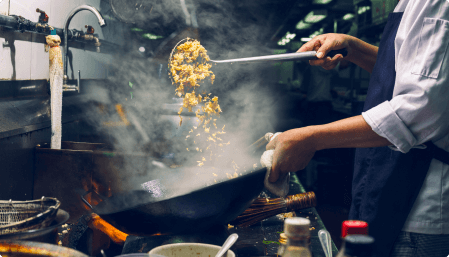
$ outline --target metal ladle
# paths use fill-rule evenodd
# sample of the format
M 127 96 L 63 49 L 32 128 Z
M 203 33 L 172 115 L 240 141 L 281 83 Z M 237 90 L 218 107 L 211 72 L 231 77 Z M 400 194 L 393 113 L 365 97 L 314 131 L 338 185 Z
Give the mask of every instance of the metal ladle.
M 246 63 L 250 62 L 271 61 L 288 61 L 309 60 L 313 60 L 318 59 L 316 56 L 317 51 L 307 51 L 305 52 L 301 52 L 282 54 L 271 55 L 251 57 L 233 59 L 221 60 L 210 60 L 211 62 L 216 63 L 238 63 L 242 62 Z M 344 58 L 347 54 L 346 48 L 336 50 L 332 50 L 326 55 L 333 58 L 337 54 L 342 54 Z M 186 38 L 178 42 L 173 49 L 170 55 L 169 60 L 169 64 L 177 48 L 181 44 L 190 41 L 194 41 L 194 39 Z
M 224 256 L 224 255 L 237 240 L 238 238 L 238 236 L 235 232 L 228 237 L 221 248 L 215 256 L 216 257 L 220 257 Z
M 318 59 L 316 55 L 318 53 L 315 51 L 308 51 L 304 52 L 300 52 L 283 54 L 270 55 L 251 57 L 232 59 L 222 60 L 209 60 L 210 62 L 217 63 L 246 63 L 256 62 L 279 61 L 295 61 L 304 60 L 302 61 L 310 60 L 314 60 Z M 189 38 L 185 38 L 178 42 L 172 50 L 168 62 L 170 71 L 171 62 L 176 51 L 178 46 L 189 41 L 194 41 L 194 39 Z M 344 58 L 347 54 L 347 48 L 336 50 L 331 50 L 326 56 L 333 57 L 338 54 L 342 54 Z M 173 80 L 171 73 L 169 71 L 170 78 Z

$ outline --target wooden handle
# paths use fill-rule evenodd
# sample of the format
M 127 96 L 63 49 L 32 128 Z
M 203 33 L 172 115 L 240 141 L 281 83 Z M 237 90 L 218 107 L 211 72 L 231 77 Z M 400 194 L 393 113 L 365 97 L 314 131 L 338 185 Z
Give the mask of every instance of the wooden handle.
M 105 234 L 115 243 L 119 245 L 123 245 L 127 237 L 129 235 L 117 229 L 107 222 L 101 218 L 101 217 L 94 213 L 93 214 L 92 212 L 90 222 L 89 220 L 88 225 L 90 228 L 99 230 Z
M 313 191 L 309 191 L 309 192 L 302 193 L 294 195 L 287 196 L 286 199 L 287 210 L 288 212 L 307 208 L 314 207 L 316 206 L 316 197 L 314 192 Z

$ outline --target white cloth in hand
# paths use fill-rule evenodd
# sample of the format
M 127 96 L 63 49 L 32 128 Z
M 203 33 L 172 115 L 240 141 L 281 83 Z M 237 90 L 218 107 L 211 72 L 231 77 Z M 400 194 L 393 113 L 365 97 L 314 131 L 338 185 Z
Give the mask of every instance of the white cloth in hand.
M 279 179 L 275 182 L 273 183 L 269 182 L 268 178 L 269 178 L 271 171 L 272 164 L 273 160 L 274 150 L 268 150 L 263 153 L 263 154 L 260 161 L 262 166 L 267 168 L 267 172 L 264 181 L 265 188 L 271 192 L 272 193 L 280 197 L 285 197 L 288 193 L 289 189 L 290 173 L 286 173 L 280 174 Z M 281 133 L 277 133 L 272 136 L 270 141 L 276 137 L 276 136 Z

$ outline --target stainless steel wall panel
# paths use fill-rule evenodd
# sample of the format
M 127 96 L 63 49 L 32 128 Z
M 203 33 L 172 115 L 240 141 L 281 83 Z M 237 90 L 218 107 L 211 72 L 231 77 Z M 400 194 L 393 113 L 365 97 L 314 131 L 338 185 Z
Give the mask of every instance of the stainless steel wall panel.
M 49 24 L 56 28 L 63 28 L 66 19 L 71 10 L 80 5 L 85 4 L 93 6 L 99 10 L 103 14 L 107 24 L 106 28 L 100 28 L 98 21 L 94 15 L 88 11 L 81 11 L 74 16 L 70 23 L 69 29 L 86 30 L 84 25 L 91 25 L 95 30 L 95 34 L 99 39 L 103 40 L 107 38 L 108 42 L 102 42 L 101 53 L 96 53 L 92 42 L 88 41 L 84 43 L 72 42 L 69 48 L 72 52 L 73 59 L 69 68 L 69 79 L 73 78 L 71 70 L 75 75 L 80 69 L 82 78 L 87 79 L 104 79 L 107 75 L 107 66 L 111 59 L 111 49 L 115 51 L 115 46 L 111 47 L 106 44 L 109 42 L 117 45 L 124 45 L 123 30 L 124 24 L 116 21 L 107 2 L 99 0 L 72 0 L 68 1 L 54 0 L 39 0 L 13 1 L 7 5 L 5 0 L 0 3 L 0 12 L 10 10 L 10 14 L 19 15 L 34 22 L 38 21 L 39 14 L 35 12 L 37 7 L 45 11 L 49 17 Z M 48 53 L 44 51 L 45 37 L 41 35 L 27 32 L 23 33 L 10 31 L 8 29 L 0 27 L 0 43 L 11 42 L 0 48 L 0 80 L 24 80 L 49 79 Z M 65 48 L 61 48 L 63 52 Z
M 42 144 L 49 142 L 51 132 L 50 128 L 45 128 L 41 129 L 35 129 L 31 132 L 0 139 L 0 199 L 27 200 L 39 198 L 43 195 L 33 195 L 34 180 L 35 148 L 37 144 Z M 63 139 L 68 141 L 77 140 L 78 122 L 63 123 Z M 70 186 L 68 183 L 66 186 Z

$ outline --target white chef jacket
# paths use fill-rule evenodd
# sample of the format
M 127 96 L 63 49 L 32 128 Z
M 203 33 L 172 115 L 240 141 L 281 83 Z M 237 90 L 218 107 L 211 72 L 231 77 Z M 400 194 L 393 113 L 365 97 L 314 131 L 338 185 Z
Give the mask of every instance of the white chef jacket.
M 449 42 L 449 0 L 400 0 L 394 11 L 404 13 L 395 38 L 395 60 L 396 78 L 392 100 L 384 102 L 361 114 L 365 120 L 377 134 L 387 139 L 394 145 L 390 148 L 406 153 L 412 148 L 418 147 L 427 141 L 432 141 L 437 146 L 449 152 L 449 54 L 447 50 Z M 449 234 L 449 166 L 433 158 L 422 187 L 402 230 L 409 232 L 429 234 Z

